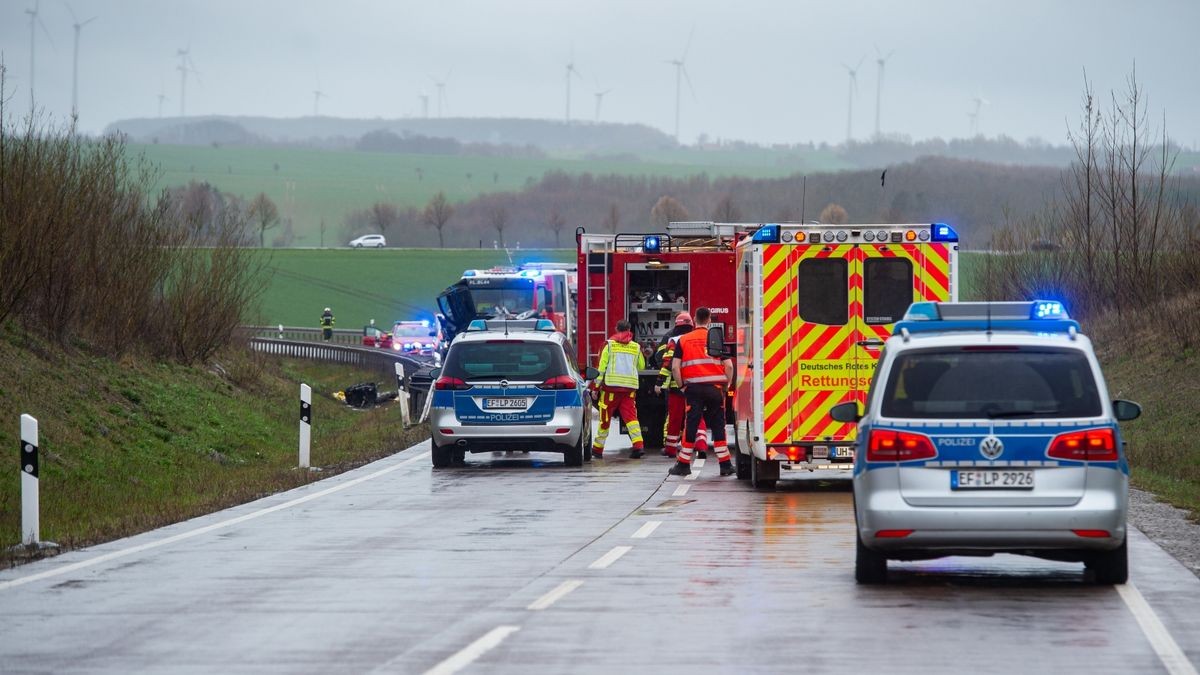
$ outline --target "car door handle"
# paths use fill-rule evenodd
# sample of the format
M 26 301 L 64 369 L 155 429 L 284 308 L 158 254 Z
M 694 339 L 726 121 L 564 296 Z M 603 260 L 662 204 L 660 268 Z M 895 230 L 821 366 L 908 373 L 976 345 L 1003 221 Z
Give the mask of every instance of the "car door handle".
M 871 338 L 857 341 L 857 346 L 862 347 L 871 347 L 878 348 L 884 346 L 884 340 L 877 338 Z

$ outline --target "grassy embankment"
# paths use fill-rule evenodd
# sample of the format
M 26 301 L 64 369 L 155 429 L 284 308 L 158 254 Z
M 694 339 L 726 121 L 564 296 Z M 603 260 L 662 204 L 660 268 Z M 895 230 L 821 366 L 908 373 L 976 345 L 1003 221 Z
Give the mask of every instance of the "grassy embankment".
M 547 171 L 560 170 L 572 174 L 596 174 L 641 175 L 680 178 L 707 172 L 710 177 L 735 175 L 751 178 L 779 177 L 795 172 L 795 168 L 768 164 L 738 163 L 700 163 L 682 156 L 656 161 L 550 158 L 543 159 L 421 155 L 287 148 L 129 145 L 134 154 L 142 153 L 162 170 L 159 187 L 184 185 L 192 180 L 207 182 L 221 190 L 249 198 L 262 191 L 278 205 L 281 215 L 293 217 L 297 247 L 320 246 L 319 224 L 323 218 L 328 225 L 324 245 L 340 244 L 340 225 L 347 213 L 384 201 L 403 207 L 423 207 L 432 195 L 442 189 L 452 202 L 470 199 L 485 193 L 520 190 L 530 181 L 539 181 Z
M 391 386 L 375 375 L 337 367 L 227 353 L 217 358 L 220 368 L 190 368 L 129 357 L 116 362 L 83 354 L 47 350 L 30 343 L 24 333 L 9 324 L 0 333 L 0 447 L 17 448 L 19 435 L 18 415 L 28 412 L 40 421 L 41 538 L 71 547 L 106 541 L 193 517 L 323 478 L 401 450 L 428 436 L 423 427 L 402 431 L 397 406 L 354 412 L 330 397 L 332 393 L 358 381 L 373 380 Z M 20 540 L 20 475 L 14 470 L 0 472 L 0 566 L 20 558 L 7 549 Z M 308 382 L 315 392 L 311 465 L 325 469 L 317 474 L 297 470 L 297 383 Z

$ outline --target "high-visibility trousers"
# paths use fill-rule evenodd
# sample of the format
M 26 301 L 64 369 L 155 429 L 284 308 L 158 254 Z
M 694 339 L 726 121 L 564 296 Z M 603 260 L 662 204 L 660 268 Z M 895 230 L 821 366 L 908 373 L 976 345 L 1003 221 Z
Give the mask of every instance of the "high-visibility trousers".
M 677 455 L 681 447 L 686 411 L 686 402 L 683 393 L 677 389 L 669 389 L 667 396 L 667 414 L 664 426 L 664 445 L 665 455 L 673 457 Z M 701 419 L 701 426 L 697 433 L 695 449 L 700 450 L 705 450 L 709 446 L 707 427 Z
M 625 425 L 634 449 L 643 449 L 643 440 L 640 425 L 637 416 L 635 397 L 637 390 L 622 388 L 601 387 L 598 403 L 600 412 L 599 428 L 593 442 L 593 450 L 599 452 L 603 450 L 613 419 L 614 414 L 619 414 Z
M 724 413 L 725 393 L 722 387 L 706 384 L 695 384 L 687 387 L 684 396 L 687 410 L 683 438 L 680 450 L 677 456 L 678 461 L 685 464 L 691 463 L 701 422 L 707 426 L 712 435 L 714 449 L 719 462 L 731 461 L 727 446 Z

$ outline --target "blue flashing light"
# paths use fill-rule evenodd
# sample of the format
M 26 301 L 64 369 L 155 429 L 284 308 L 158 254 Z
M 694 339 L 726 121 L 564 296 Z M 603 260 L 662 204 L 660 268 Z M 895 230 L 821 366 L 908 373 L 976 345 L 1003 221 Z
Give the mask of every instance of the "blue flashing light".
M 931 226 L 931 242 L 958 242 L 959 238 L 958 234 L 950 225 L 943 223 L 933 223 Z
M 424 327 L 428 327 L 430 326 L 430 322 L 426 319 L 422 319 L 420 324 Z
M 476 276 L 476 274 L 475 270 L 465 270 L 462 276 L 465 278 L 466 277 L 472 277 Z
M 1061 302 L 1055 301 L 1045 301 L 1037 300 L 1032 303 L 1031 319 L 1064 319 L 1069 318 Z
M 752 235 L 752 243 L 780 243 L 780 226 L 777 224 L 764 224 Z
M 915 302 L 909 307 L 902 321 L 937 321 L 941 318 L 937 302 Z
M 483 331 L 487 330 L 487 324 L 485 320 L 481 319 L 475 319 L 470 322 L 468 326 L 467 331 Z
M 539 319 L 535 326 L 535 330 L 540 331 L 552 331 L 556 330 L 553 321 L 546 319 Z
M 642 249 L 644 253 L 655 254 L 659 253 L 661 248 L 661 241 L 659 236 L 655 235 L 644 236 Z
M 918 320 L 914 321 L 906 320 L 897 323 L 894 328 L 894 334 L 906 329 L 910 334 L 921 333 L 972 332 L 997 331 L 1018 331 L 1044 335 L 1068 333 L 1073 328 L 1076 333 L 1080 332 L 1080 326 L 1076 321 L 1068 319 L 1001 319 L 989 321 L 985 319 L 968 319 L 964 320 Z

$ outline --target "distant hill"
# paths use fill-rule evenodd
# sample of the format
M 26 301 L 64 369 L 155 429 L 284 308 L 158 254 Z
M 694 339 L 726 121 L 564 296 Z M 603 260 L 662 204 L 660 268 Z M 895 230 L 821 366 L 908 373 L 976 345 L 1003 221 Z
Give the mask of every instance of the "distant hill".
M 112 123 L 105 129 L 106 133 L 118 132 L 126 134 L 136 142 L 199 145 L 223 144 L 242 145 L 265 144 L 300 144 L 332 148 L 351 148 L 362 137 L 370 133 L 385 130 L 401 136 L 414 135 L 435 138 L 447 138 L 466 143 L 524 146 L 530 145 L 552 152 L 583 152 L 628 153 L 673 149 L 678 145 L 672 137 L 647 125 L 581 122 L 569 124 L 559 121 L 508 118 L 374 119 L 348 119 L 322 116 L 293 118 L 226 116 L 127 119 Z

